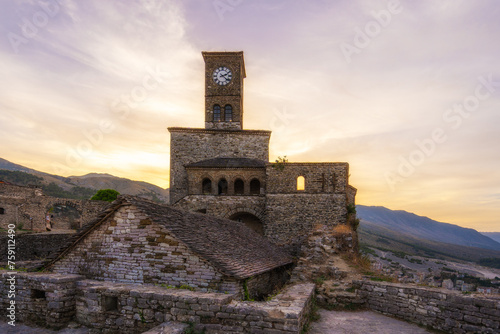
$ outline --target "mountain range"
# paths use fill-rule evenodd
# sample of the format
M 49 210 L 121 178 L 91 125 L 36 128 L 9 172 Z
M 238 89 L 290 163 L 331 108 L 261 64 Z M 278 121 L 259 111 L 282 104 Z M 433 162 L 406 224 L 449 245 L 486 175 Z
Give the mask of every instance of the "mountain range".
M 33 184 L 42 187 L 44 194 L 57 197 L 62 197 L 86 199 L 90 198 L 98 189 L 113 189 L 122 194 L 134 195 L 161 202 L 167 203 L 169 199 L 169 191 L 152 184 L 141 181 L 135 181 L 106 174 L 91 173 L 86 175 L 65 177 L 50 174 L 42 172 L 19 165 L 0 158 L 0 179 L 9 182 L 20 185 L 28 185 Z

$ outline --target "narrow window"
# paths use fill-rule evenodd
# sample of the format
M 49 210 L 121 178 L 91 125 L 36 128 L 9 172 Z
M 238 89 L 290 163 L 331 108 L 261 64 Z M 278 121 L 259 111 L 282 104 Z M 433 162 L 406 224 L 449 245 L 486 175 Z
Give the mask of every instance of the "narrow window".
M 4 208 L 0 208 L 0 214 L 5 214 L 5 212 Z
M 218 122 L 221 121 L 221 109 L 220 105 L 216 104 L 213 108 L 213 120 L 214 122 Z
M 118 297 L 114 296 L 104 296 L 103 299 L 103 307 L 104 311 L 118 311 Z
M 303 176 L 299 176 L 297 179 L 297 189 L 298 191 L 302 191 L 305 190 L 305 178 Z
M 250 194 L 252 195 L 256 195 L 260 194 L 260 181 L 257 179 L 252 179 L 250 183 Z
M 207 213 L 207 209 L 198 209 L 200 210 L 195 211 L 199 213 L 206 214 Z
M 221 195 L 226 195 L 227 193 L 228 188 L 228 184 L 226 180 L 226 179 L 222 178 L 218 183 L 218 194 Z
M 227 105 L 224 107 L 225 121 L 227 122 L 231 122 L 232 120 L 232 107 L 231 105 Z
M 234 185 L 234 191 L 236 195 L 243 195 L 244 193 L 244 182 L 243 180 L 238 178 L 238 179 L 235 180 Z
M 212 184 L 210 179 L 206 178 L 202 180 L 202 192 L 204 195 L 211 194 L 212 192 Z

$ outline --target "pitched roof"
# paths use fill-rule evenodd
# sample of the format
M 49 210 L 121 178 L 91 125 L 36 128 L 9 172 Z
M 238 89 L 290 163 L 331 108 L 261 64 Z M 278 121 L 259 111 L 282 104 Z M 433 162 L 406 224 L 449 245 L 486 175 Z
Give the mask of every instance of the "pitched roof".
M 266 162 L 262 160 L 246 158 L 236 158 L 220 157 L 218 158 L 208 159 L 186 165 L 185 168 L 263 168 L 266 166 Z
M 81 240 L 109 218 L 121 207 L 131 205 L 135 206 L 149 217 L 153 222 L 163 226 L 175 237 L 188 246 L 194 253 L 207 260 L 224 274 L 239 279 L 247 278 L 293 262 L 292 258 L 280 248 L 241 223 L 212 216 L 184 211 L 137 197 L 126 195 L 121 196 L 104 210 L 95 220 L 87 224 L 75 235 L 50 259 L 44 264 L 43 268 L 49 267 L 75 247 Z

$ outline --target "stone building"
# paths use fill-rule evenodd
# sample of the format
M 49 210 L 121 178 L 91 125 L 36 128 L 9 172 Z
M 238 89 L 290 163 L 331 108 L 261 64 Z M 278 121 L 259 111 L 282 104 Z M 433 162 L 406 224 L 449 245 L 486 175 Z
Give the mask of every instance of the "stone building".
M 13 224 L 17 226 L 22 225 L 23 229 L 45 230 L 45 216 L 49 211 L 54 228 L 59 229 L 76 229 L 92 219 L 108 204 L 105 202 L 99 201 L 81 200 L 58 198 L 44 195 L 41 188 L 29 186 L 20 186 L 4 182 L 0 182 L 0 227 L 6 229 L 9 224 Z
M 290 256 L 262 236 L 250 230 L 244 225 L 227 220 L 196 213 L 191 213 L 155 203 L 138 197 L 120 196 L 100 216 L 80 230 L 44 267 L 55 273 L 84 275 L 87 279 L 101 280 L 118 283 L 142 283 L 176 287 L 184 286 L 197 290 L 223 292 L 241 295 L 246 291 L 250 297 L 255 298 L 268 294 L 274 289 L 282 286 L 289 277 L 292 261 Z
M 243 52 L 202 52 L 205 63 L 205 128 L 190 128 L 172 127 L 168 129 L 171 135 L 170 170 L 170 204 L 176 207 L 243 222 L 256 231 L 264 235 L 277 244 L 291 246 L 296 250 L 315 225 L 333 226 L 347 223 L 347 206 L 354 203 L 356 189 L 349 185 L 349 165 L 345 163 L 269 163 L 269 146 L 271 131 L 263 130 L 247 130 L 243 128 L 243 80 L 246 76 L 244 63 Z

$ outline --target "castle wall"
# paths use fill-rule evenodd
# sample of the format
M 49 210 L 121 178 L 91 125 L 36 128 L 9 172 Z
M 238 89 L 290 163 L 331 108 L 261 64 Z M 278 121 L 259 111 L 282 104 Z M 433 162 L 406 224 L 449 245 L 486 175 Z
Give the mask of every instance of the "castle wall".
M 280 164 L 273 163 L 268 165 L 266 169 L 267 179 L 267 194 L 311 193 L 345 193 L 348 183 L 349 167 L 348 163 L 292 163 L 286 162 L 280 169 Z M 297 190 L 297 178 L 302 175 L 305 180 L 305 189 L 301 191 Z
M 461 292 L 388 283 L 365 281 L 354 281 L 358 295 L 366 300 L 366 305 L 372 310 L 449 333 L 498 333 L 500 328 L 500 304 L 498 298 L 486 298 L 471 296 L 465 296 Z
M 316 225 L 334 226 L 340 224 L 345 224 L 347 212 L 346 205 L 346 198 L 344 194 L 268 194 L 266 197 L 266 223 L 265 236 L 278 245 L 291 245 L 295 248 L 299 248 L 304 238 L 313 230 Z
M 188 285 L 197 289 L 219 291 L 222 287 L 233 293 L 241 293 L 241 285 L 235 281 L 226 282 L 224 276 L 209 263 L 195 254 L 186 246 L 160 226 L 151 222 L 144 213 L 132 206 L 119 209 L 109 220 L 98 227 L 65 256 L 53 265 L 53 271 L 57 273 L 72 274 L 81 274 L 88 278 L 99 280 L 129 283 L 141 283 L 162 284 L 174 286 Z
M 188 179 L 186 170 L 184 166 L 187 164 L 207 159 L 219 157 L 229 157 L 259 159 L 267 162 L 269 158 L 269 148 L 270 131 L 249 130 L 241 131 L 232 131 L 178 128 L 169 128 L 171 136 L 170 157 L 170 202 L 172 205 L 188 194 Z

